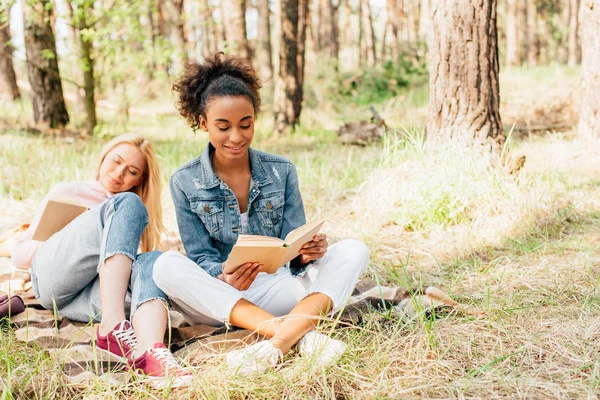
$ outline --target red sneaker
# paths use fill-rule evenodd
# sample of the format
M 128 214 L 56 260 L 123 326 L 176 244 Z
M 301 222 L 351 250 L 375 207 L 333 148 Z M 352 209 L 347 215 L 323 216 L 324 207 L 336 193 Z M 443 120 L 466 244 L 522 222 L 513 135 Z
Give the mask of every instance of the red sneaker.
M 96 346 L 100 349 L 104 350 L 120 358 L 122 362 L 128 362 L 131 355 L 133 355 L 133 351 L 137 343 L 134 331 L 129 321 L 125 320 L 116 325 L 114 329 L 108 332 L 106 336 L 101 335 L 98 326 L 96 333 Z
M 192 379 L 192 372 L 180 365 L 173 355 L 166 347 L 163 343 L 155 343 L 151 348 L 147 350 L 139 357 L 129 362 L 131 367 L 137 374 L 145 375 L 155 389 L 161 389 L 167 386 L 173 388 L 188 385 Z

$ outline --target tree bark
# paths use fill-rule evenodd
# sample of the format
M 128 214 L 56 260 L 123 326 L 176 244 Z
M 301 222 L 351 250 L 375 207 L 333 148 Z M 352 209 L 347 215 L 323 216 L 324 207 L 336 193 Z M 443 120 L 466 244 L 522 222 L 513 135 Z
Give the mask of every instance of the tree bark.
M 527 65 L 530 67 L 536 66 L 538 63 L 539 49 L 539 44 L 537 34 L 537 27 L 536 23 L 537 19 L 537 11 L 536 0 L 526 0 L 527 26 L 527 41 L 526 39 L 527 47 Z
M 245 0 L 223 0 L 222 2 L 224 13 L 224 25 L 227 44 L 227 48 L 230 52 L 247 59 L 251 59 L 251 54 L 246 34 L 245 5 Z
M 585 139 L 597 140 L 600 136 L 600 0 L 584 0 L 581 5 L 580 15 L 582 46 L 582 63 L 581 72 L 583 92 L 582 107 L 578 129 L 579 136 Z
M 396 60 L 400 57 L 402 44 L 402 14 L 403 0 L 387 0 L 386 5 L 386 10 L 391 26 L 390 32 L 391 34 L 391 51 L 393 59 Z
M 278 138 L 286 132 L 297 125 L 299 121 L 299 115 L 296 111 L 299 109 L 298 105 L 302 100 L 302 95 L 301 86 L 298 80 L 298 40 L 299 4 L 298 0 L 280 0 L 280 31 L 279 62 L 278 75 L 275 84 L 274 115 L 275 122 L 273 137 Z
M 568 63 L 569 67 L 575 67 L 580 60 L 579 48 L 578 43 L 578 22 L 579 0 L 569 0 L 569 5 L 570 11 L 569 22 L 568 45 Z
M 260 75 L 263 80 L 271 80 L 273 76 L 272 51 L 270 34 L 271 34 L 269 0 L 257 0 L 258 21 L 257 34 L 257 48 L 256 57 Z
M 447 138 L 473 147 L 485 153 L 500 155 L 505 141 L 499 112 L 498 49 L 497 45 L 496 14 L 497 0 L 440 0 L 433 3 L 433 30 L 432 45 L 429 52 L 430 92 L 428 131 L 428 139 Z
M 511 66 L 520 65 L 520 59 L 518 43 L 518 7 L 517 0 L 508 0 L 506 12 L 506 65 Z
M 375 36 L 372 23 L 371 8 L 368 0 L 360 0 L 361 13 L 363 30 L 364 30 L 364 39 L 367 65 L 371 67 L 374 66 L 377 60 L 376 51 Z
M 22 2 L 23 10 L 23 20 L 26 56 L 27 56 L 27 67 L 31 91 L 35 123 L 45 128 L 62 128 L 69 122 L 69 116 L 65 105 L 57 58 L 55 37 L 51 24 L 53 12 L 52 4 L 47 0 L 39 0 L 35 2 Z
M 177 53 L 173 61 L 173 68 L 175 73 L 177 74 L 187 65 L 189 60 L 187 46 L 187 38 L 185 29 L 184 10 L 184 0 L 164 0 L 160 3 L 164 8 L 164 14 L 166 17 L 170 31 L 172 41 L 175 47 Z
M 338 15 L 338 6 L 333 4 L 332 0 L 319 0 L 319 52 L 332 59 L 338 60 L 339 54 L 339 38 Z
M 20 92 L 17 83 L 13 62 L 13 53 L 14 49 L 11 42 L 9 19 L 4 22 L 0 21 L 0 97 L 12 100 L 16 100 L 20 98 Z M 6 10 L 7 14 L 10 10 Z
M 310 21 L 309 8 L 310 0 L 298 0 L 298 20 L 297 53 L 298 83 L 299 89 L 298 89 L 300 101 L 295 104 L 295 112 L 299 119 L 301 113 L 303 94 L 303 87 L 305 71 L 305 64 L 306 42 L 307 32 L 310 28 Z

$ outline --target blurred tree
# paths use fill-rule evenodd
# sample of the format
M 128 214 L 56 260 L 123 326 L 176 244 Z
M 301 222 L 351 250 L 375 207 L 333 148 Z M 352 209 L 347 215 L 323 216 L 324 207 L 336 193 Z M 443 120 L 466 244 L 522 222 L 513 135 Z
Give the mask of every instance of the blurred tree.
M 368 66 L 374 66 L 377 60 L 376 53 L 376 41 L 372 21 L 371 8 L 368 0 L 360 0 L 361 18 L 364 35 L 364 45 L 366 60 Z
M 301 111 L 303 92 L 302 86 L 304 73 L 304 43 L 306 36 L 306 21 L 308 13 L 308 0 L 280 0 L 279 7 L 280 30 L 279 61 L 278 73 L 275 83 L 274 116 L 275 122 L 273 136 L 278 138 L 298 124 Z
M 53 3 L 48 0 L 24 0 L 22 4 L 24 33 L 27 62 L 27 68 L 31 90 L 35 123 L 44 128 L 62 128 L 69 122 L 69 118 L 64 99 L 57 58 L 55 37 L 52 26 L 54 8 Z
M 536 22 L 537 18 L 537 13 L 536 0 L 526 0 L 527 26 L 527 36 L 526 40 L 527 58 L 527 65 L 530 67 L 536 66 L 538 63 L 539 49 L 539 44 L 537 34 L 537 26 Z
M 431 13 L 431 2 L 434 0 L 421 0 L 420 6 L 421 4 L 419 19 L 419 29 L 418 31 L 420 40 L 428 44 L 430 43 L 432 30 L 431 23 L 432 18 Z
M 581 5 L 580 15 L 582 43 L 582 53 L 583 51 L 581 74 L 583 91 L 582 108 L 579 122 L 578 131 L 579 136 L 586 139 L 597 140 L 600 136 L 600 0 L 584 0 Z
M 67 3 L 72 17 L 71 24 L 76 29 L 77 35 L 77 49 L 79 53 L 79 65 L 82 72 L 84 95 L 84 107 L 86 115 L 85 133 L 92 135 L 97 124 L 95 94 L 95 84 L 93 52 L 93 46 L 94 32 L 91 19 L 93 18 L 94 8 L 94 0 L 69 0 Z
M 318 26 L 317 52 L 337 61 L 339 56 L 339 18 L 338 13 L 339 5 L 339 1 L 333 0 L 318 0 L 319 19 Z
M 251 58 L 250 48 L 247 40 L 246 29 L 246 21 L 245 17 L 246 9 L 246 5 L 244 0 L 222 0 L 222 9 L 224 12 L 222 16 L 224 25 L 228 51 L 247 59 Z
M 428 138 L 434 141 L 438 138 L 449 138 L 473 147 L 483 152 L 488 152 L 497 156 L 501 154 L 505 141 L 499 111 L 498 51 L 496 21 L 496 0 L 482 0 L 476 3 L 469 0 L 439 0 L 433 3 L 433 31 L 432 44 L 429 50 L 430 93 L 429 116 L 427 131 Z
M 13 47 L 11 42 L 10 25 L 10 19 L 9 15 L 12 2 L 10 3 L 0 5 L 0 97 L 12 100 L 16 100 L 20 98 L 20 94 L 16 78 L 13 62 Z
M 201 0 L 200 9 L 201 38 L 202 46 L 202 56 L 205 58 L 209 57 L 217 52 L 220 46 L 215 35 L 215 21 L 213 15 L 214 9 L 208 0 Z
M 580 6 L 580 0 L 569 0 L 569 23 L 568 46 L 568 64 L 570 67 L 574 67 L 581 61 L 578 42 L 578 14 Z
M 506 11 L 506 65 L 513 66 L 520 65 L 520 59 L 518 37 L 518 0 L 508 0 Z
M 261 78 L 266 81 L 270 81 L 273 76 L 272 51 L 271 44 L 270 11 L 269 4 L 269 0 L 257 0 L 258 21 L 257 32 L 257 43 L 256 60 Z
M 185 28 L 184 9 L 184 0 L 160 0 L 158 4 L 162 10 L 160 15 L 164 15 L 170 31 L 170 37 L 176 51 L 176 54 L 172 61 L 173 71 L 177 74 L 181 71 L 188 62 L 187 36 Z
M 391 43 L 392 59 L 397 60 L 401 54 L 402 42 L 402 30 L 403 8 L 403 0 L 386 0 L 386 9 L 387 17 L 390 22 L 391 27 L 390 31 L 391 35 Z

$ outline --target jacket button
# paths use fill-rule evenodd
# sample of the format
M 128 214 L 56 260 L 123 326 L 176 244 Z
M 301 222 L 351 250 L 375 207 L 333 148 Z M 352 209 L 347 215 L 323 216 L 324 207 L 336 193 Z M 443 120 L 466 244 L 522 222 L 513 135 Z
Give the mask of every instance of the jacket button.
M 205 205 L 204 210 L 207 214 L 208 213 L 210 212 L 210 207 L 209 205 Z
M 271 210 L 272 209 L 272 205 L 270 201 L 268 202 L 267 202 L 266 206 L 267 210 Z

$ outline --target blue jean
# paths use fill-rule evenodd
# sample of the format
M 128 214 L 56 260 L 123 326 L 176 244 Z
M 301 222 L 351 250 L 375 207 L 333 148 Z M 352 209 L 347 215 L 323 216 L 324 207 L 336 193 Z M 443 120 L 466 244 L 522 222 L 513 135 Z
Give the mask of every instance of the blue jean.
M 167 300 L 166 295 L 155 285 L 152 275 L 154 264 L 161 252 L 157 251 L 137 254 L 142 234 L 148 222 L 148 214 L 144 204 L 136 194 L 126 192 L 117 194 L 82 214 L 40 246 L 31 266 L 33 290 L 40 304 L 47 309 L 56 309 L 60 315 L 75 321 L 86 322 L 92 321 L 99 322 L 101 318 L 100 284 L 99 272 L 107 258 L 117 254 L 123 254 L 132 260 L 132 268 L 129 283 L 129 295 L 124 308 L 133 315 L 138 306 L 147 301 L 155 299 Z

